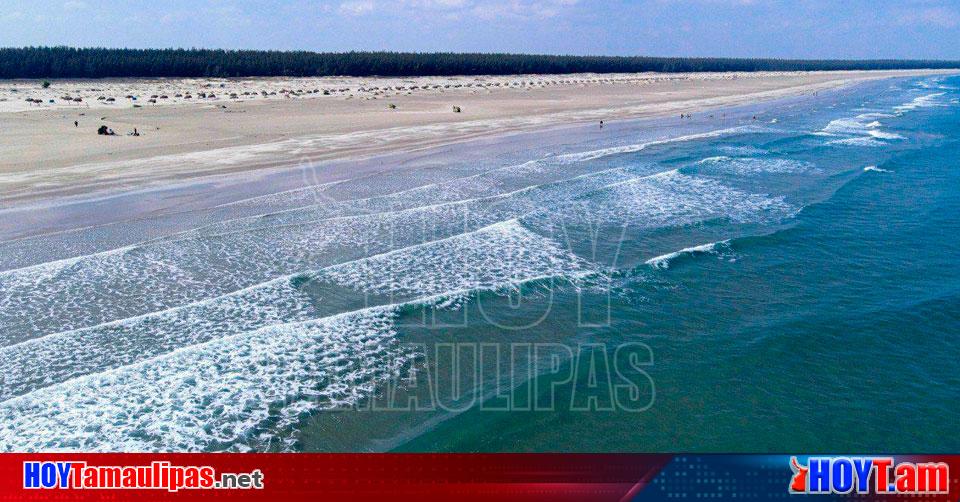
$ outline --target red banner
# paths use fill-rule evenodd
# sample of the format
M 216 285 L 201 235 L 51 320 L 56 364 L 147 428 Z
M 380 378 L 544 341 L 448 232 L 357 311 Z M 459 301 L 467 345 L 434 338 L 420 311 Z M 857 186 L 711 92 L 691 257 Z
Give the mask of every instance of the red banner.
M 851 498 L 891 501 L 902 500 L 958 501 L 960 456 L 847 456 L 571 454 L 8 454 L 0 456 L 0 501 L 13 500 L 198 500 L 209 497 L 290 502 L 324 500 L 419 500 L 574 501 L 671 501 L 678 498 L 724 500 L 802 498 L 806 500 L 833 500 Z
M 404 500 L 455 499 L 617 501 L 636 493 L 672 458 L 667 455 L 453 454 L 41 454 L 0 454 L 0 499 L 5 500 L 162 500 L 199 500 L 203 498 L 228 496 L 242 500 L 269 500 L 285 502 L 327 500 Z

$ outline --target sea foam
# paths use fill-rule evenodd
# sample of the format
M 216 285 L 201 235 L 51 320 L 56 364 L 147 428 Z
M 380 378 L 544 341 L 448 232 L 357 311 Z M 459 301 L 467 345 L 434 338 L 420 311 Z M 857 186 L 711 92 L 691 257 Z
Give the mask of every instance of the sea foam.
M 725 240 L 684 248 L 674 252 L 668 253 L 649 259 L 645 263 L 653 268 L 662 269 L 668 269 L 671 262 L 683 256 L 690 256 L 702 254 L 716 254 L 719 248 L 729 245 L 729 240 Z
M 765 173 L 780 174 L 812 173 L 817 170 L 811 163 L 797 160 L 771 157 L 738 157 L 716 156 L 702 159 L 696 165 L 700 171 L 709 172 L 726 173 L 747 176 Z
M 740 126 L 729 128 L 675 137 L 653 140 L 646 142 L 619 146 L 589 151 L 560 155 L 556 159 L 568 162 L 582 162 L 594 160 L 610 156 L 638 152 L 651 147 L 666 144 L 713 138 L 731 135 L 755 132 L 761 130 L 754 126 Z
M 883 124 L 875 119 L 883 114 L 865 113 L 852 118 L 833 119 L 829 124 L 813 134 L 824 136 L 841 138 L 828 141 L 826 144 L 851 146 L 872 147 L 884 146 L 888 141 L 905 139 L 901 135 L 881 130 Z
M 638 177 L 598 189 L 564 205 L 555 213 L 535 213 L 523 219 L 550 229 L 562 224 L 627 226 L 633 229 L 643 229 L 675 227 L 718 218 L 738 223 L 756 222 L 779 219 L 794 213 L 796 209 L 781 197 L 750 193 L 731 187 L 712 179 L 686 175 L 677 170 L 672 170 L 653 175 Z
M 0 400 L 63 382 L 75 377 L 109 370 L 191 346 L 273 325 L 309 320 L 325 309 L 300 289 L 307 279 L 322 288 L 325 282 L 358 289 L 362 292 L 390 295 L 393 302 L 403 295 L 409 300 L 437 295 L 463 294 L 482 289 L 495 289 L 544 277 L 563 277 L 571 279 L 595 272 L 590 263 L 563 249 L 555 242 L 527 230 L 514 220 L 492 225 L 479 230 L 329 267 L 313 273 L 291 275 L 220 297 L 162 311 L 89 328 L 52 334 L 0 349 Z M 365 301 L 359 294 L 354 303 L 360 305 Z
M 900 114 L 922 108 L 926 108 L 944 106 L 936 99 L 946 94 L 943 92 L 938 92 L 917 97 L 908 102 L 893 108 L 896 112 Z
M 275 326 L 180 349 L 165 355 L 120 368 L 71 380 L 0 403 L 0 451 L 188 451 L 241 449 L 251 445 L 260 450 L 281 447 L 282 436 L 277 437 L 311 411 L 352 405 L 370 393 L 377 382 L 398 374 L 411 354 L 394 340 L 393 309 L 387 306 L 315 321 Z

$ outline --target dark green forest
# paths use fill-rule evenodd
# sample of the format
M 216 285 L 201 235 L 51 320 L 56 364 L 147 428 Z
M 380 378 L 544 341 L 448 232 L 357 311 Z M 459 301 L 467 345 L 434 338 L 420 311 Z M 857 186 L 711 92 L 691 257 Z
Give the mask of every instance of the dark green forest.
M 367 52 L 325 53 L 302 51 L 276 51 L 185 49 L 127 49 L 48 47 L 24 47 L 20 48 L 0 48 L 0 78 L 94 78 L 117 77 L 237 77 L 260 76 L 395 76 L 498 75 L 530 73 L 545 74 L 573 73 L 746 71 L 909 69 L 927 68 L 960 68 L 960 61 L 918 60 L 801 60 L 777 59 L 581 56 L 512 54 Z

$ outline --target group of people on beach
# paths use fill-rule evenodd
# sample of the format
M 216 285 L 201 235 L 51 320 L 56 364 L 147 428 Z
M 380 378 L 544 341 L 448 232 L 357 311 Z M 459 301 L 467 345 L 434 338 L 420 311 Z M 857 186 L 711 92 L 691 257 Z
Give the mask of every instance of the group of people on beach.
M 98 135 L 109 136 L 117 136 L 116 132 L 111 128 L 105 125 L 102 125 L 98 128 L 97 133 Z M 137 128 L 134 128 L 132 132 L 128 133 L 128 136 L 135 136 L 139 137 L 140 134 Z M 79 127 L 79 121 L 74 121 L 75 127 Z

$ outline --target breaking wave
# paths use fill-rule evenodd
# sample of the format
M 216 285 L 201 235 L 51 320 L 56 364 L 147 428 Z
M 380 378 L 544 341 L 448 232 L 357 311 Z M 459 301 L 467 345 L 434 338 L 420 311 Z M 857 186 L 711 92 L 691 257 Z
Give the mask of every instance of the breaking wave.
M 655 257 L 648 260 L 644 263 L 656 269 L 668 269 L 671 263 L 679 258 L 686 256 L 694 256 L 704 254 L 716 254 L 721 249 L 729 245 L 730 240 L 725 240 L 701 245 L 684 248 L 680 250 Z

